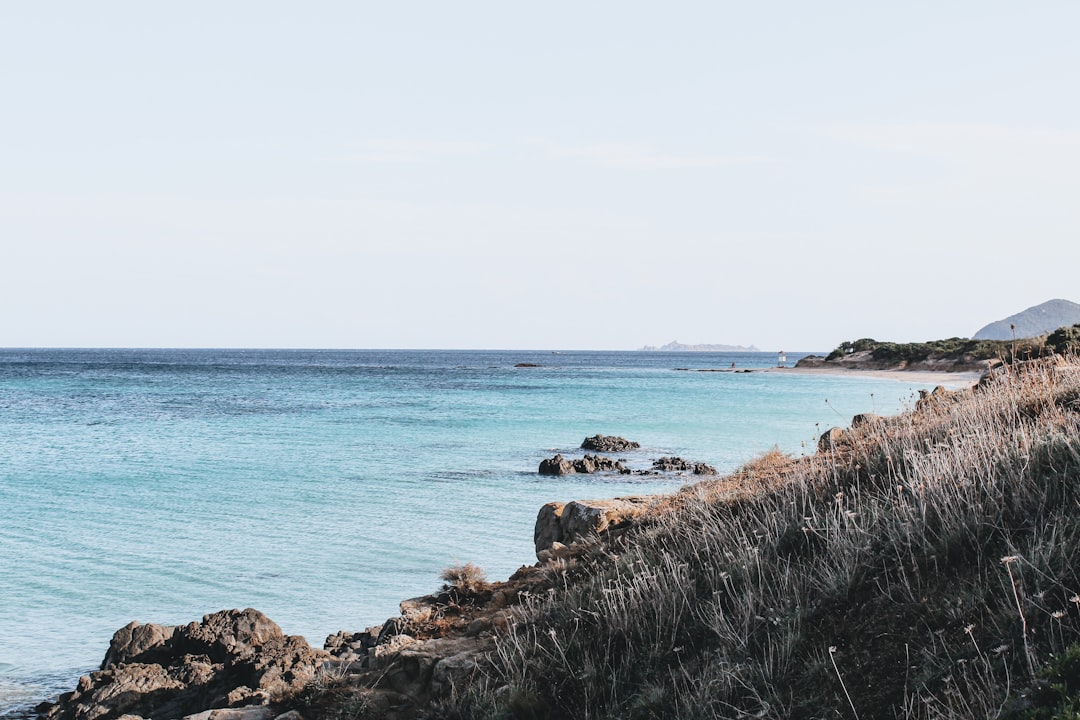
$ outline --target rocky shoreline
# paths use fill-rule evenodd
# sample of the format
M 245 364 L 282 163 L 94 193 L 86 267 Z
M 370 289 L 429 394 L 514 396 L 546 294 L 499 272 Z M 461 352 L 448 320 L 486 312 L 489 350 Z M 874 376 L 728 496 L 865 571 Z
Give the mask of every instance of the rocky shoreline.
M 311 647 L 303 637 L 284 635 L 278 625 L 255 608 L 223 610 L 181 627 L 132 622 L 115 632 L 100 669 L 79 678 L 76 688 L 34 708 L 41 720 L 310 720 L 338 712 L 325 704 L 339 690 L 364 709 L 363 717 L 399 719 L 424 717 L 428 709 L 468 679 L 494 645 L 494 635 L 512 622 L 514 608 L 531 595 L 550 590 L 553 576 L 547 563 L 568 553 L 568 547 L 603 533 L 613 534 L 651 505 L 651 497 L 546 504 L 539 513 L 536 534 L 538 564 L 521 567 L 508 581 L 491 583 L 464 570 L 465 579 L 449 582 L 438 592 L 400 602 L 400 614 L 359 632 L 340 631 L 327 637 L 322 648 Z
M 535 564 L 522 567 L 506 581 L 490 583 L 471 565 L 446 570 L 440 591 L 400 602 L 400 614 L 359 632 L 341 631 L 327 637 L 321 648 L 312 647 L 303 637 L 285 635 L 276 623 L 253 608 L 224 610 L 206 615 L 200 621 L 177 626 L 133 622 L 115 631 L 99 670 L 81 677 L 73 690 L 34 708 L 42 720 L 313 720 L 339 711 L 327 703 L 351 703 L 364 710 L 361 716 L 402 720 L 422 717 L 471 678 L 494 647 L 496 634 L 513 624 L 517 608 L 531 596 L 553 591 L 559 568 L 576 552 L 576 546 L 597 541 L 614 542 L 657 508 L 672 499 L 669 494 L 549 503 L 539 509 L 534 529 Z M 653 462 L 657 472 L 715 474 L 715 468 L 666 456 Z M 638 449 L 639 444 L 621 438 L 588 437 L 582 446 Z M 824 452 L 844 445 L 844 431 L 833 429 L 823 434 L 818 450 Z M 857 424 L 874 422 L 875 418 L 857 418 Z

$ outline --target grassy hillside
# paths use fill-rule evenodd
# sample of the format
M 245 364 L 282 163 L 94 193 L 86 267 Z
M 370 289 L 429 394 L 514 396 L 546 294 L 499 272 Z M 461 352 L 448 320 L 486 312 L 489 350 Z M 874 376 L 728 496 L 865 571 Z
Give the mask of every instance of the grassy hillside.
M 972 391 L 928 396 L 908 413 L 847 429 L 830 450 L 797 460 L 770 453 L 727 479 L 699 484 L 673 497 L 642 523 L 615 539 L 597 540 L 547 564 L 548 587 L 523 599 L 481 671 L 434 712 L 448 718 L 868 718 L 1080 717 L 1080 475 L 1080 373 L 1074 356 L 1001 366 Z

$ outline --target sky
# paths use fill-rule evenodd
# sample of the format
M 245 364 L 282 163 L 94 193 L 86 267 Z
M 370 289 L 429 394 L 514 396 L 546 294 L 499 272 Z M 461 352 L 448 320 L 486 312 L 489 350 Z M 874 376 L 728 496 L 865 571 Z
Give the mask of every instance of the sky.
M 1080 42 L 1080 2 L 1010 2 L 495 2 L 45 2 L 3 4 L 0 19 L 0 346 L 627 349 L 670 342 L 754 345 L 763 350 L 827 350 L 860 336 L 903 342 L 972 335 L 984 325 L 1055 297 L 1080 302 Z

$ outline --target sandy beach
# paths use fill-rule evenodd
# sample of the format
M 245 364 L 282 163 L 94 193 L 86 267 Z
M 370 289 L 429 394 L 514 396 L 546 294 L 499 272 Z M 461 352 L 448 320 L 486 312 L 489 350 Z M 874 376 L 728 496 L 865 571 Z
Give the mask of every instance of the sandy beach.
M 778 373 L 798 375 L 819 375 L 843 377 L 867 377 L 932 385 L 941 385 L 953 388 L 970 387 L 976 384 L 984 374 L 980 371 L 951 372 L 945 371 L 913 370 L 885 370 L 851 369 L 838 367 L 818 368 L 800 368 L 774 367 L 772 368 L 755 368 L 751 369 L 737 368 L 697 369 L 696 372 L 759 373 Z
M 943 371 L 913 370 L 880 370 L 829 368 L 769 368 L 762 372 L 772 372 L 812 375 L 829 375 L 849 377 L 860 376 L 911 382 L 922 384 L 928 384 L 969 387 L 975 385 L 984 374 L 980 371 L 953 372 Z

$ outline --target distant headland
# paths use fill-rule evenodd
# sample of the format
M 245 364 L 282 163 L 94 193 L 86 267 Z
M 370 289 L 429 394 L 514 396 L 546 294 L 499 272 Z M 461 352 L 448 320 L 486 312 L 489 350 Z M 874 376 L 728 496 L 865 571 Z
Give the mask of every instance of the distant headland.
M 673 341 L 665 345 L 657 347 L 655 346 L 644 346 L 638 350 L 653 352 L 657 351 L 674 352 L 761 352 L 758 348 L 753 345 L 749 346 L 718 344 L 683 344 L 676 341 Z
M 1001 341 L 1033 338 L 1052 332 L 1056 329 L 1080 323 L 1080 304 L 1062 299 L 1054 299 L 1029 308 L 1021 312 L 991 323 L 978 330 L 972 337 L 975 340 L 996 340 Z

